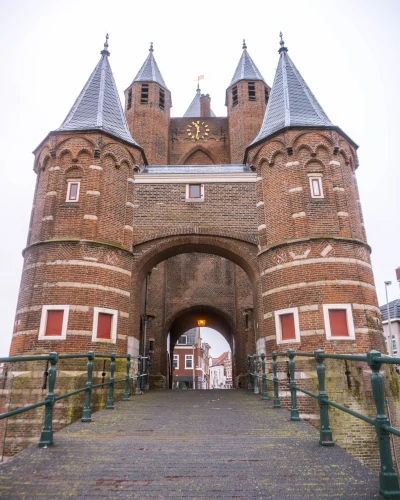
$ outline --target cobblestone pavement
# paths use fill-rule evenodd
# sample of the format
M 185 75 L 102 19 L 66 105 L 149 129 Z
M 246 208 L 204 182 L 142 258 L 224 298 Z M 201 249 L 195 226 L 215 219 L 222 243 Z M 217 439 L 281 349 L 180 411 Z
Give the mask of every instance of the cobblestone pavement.
M 60 499 L 68 497 L 83 499 L 202 499 L 355 499 L 359 500 L 378 498 L 378 476 L 338 447 L 325 448 L 318 445 L 318 432 L 305 422 L 290 422 L 288 411 L 281 409 L 273 409 L 270 401 L 266 402 L 244 390 L 210 390 L 206 391 L 154 391 L 141 396 L 132 396 L 130 402 L 118 402 L 114 410 L 104 410 L 94 414 L 92 423 L 76 422 L 54 435 L 55 446 L 45 449 L 32 446 L 0 466 L 0 499 Z

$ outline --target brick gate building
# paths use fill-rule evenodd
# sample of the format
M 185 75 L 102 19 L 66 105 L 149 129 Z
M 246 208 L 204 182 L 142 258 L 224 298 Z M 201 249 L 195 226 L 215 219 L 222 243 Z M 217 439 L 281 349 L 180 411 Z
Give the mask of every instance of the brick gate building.
M 152 46 L 142 67 L 125 92 L 125 104 L 122 110 L 110 65 L 107 41 L 98 63 L 62 125 L 47 136 L 35 150 L 34 169 L 37 179 L 11 350 L 11 354 L 94 350 L 98 352 L 137 353 L 151 350 L 153 372 L 162 375 L 170 386 L 173 349 L 179 337 L 203 319 L 226 338 L 232 350 L 233 380 L 246 371 L 246 355 L 251 352 L 326 349 L 335 352 L 364 352 L 374 348 L 385 351 L 375 288 L 356 181 L 357 145 L 338 127 L 333 125 L 294 65 L 282 40 L 273 88 L 266 83 L 243 43 L 243 51 L 226 93 L 227 117 L 216 117 L 211 109 L 210 97 L 198 89 L 183 118 L 171 118 L 172 95 L 155 60 Z

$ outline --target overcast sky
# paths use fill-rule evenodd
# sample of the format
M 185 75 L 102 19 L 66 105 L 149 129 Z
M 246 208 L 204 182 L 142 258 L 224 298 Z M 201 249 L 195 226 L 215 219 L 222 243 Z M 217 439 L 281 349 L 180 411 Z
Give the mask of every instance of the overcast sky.
M 154 55 L 167 85 L 172 93 L 172 116 L 182 116 L 195 94 L 197 75 L 205 74 L 200 90 L 211 95 L 213 111 L 219 116 L 226 116 L 225 93 L 241 55 L 242 38 L 246 39 L 248 51 L 267 82 L 272 85 L 278 59 L 279 35 L 281 29 L 291 57 L 332 122 L 342 128 L 359 146 L 358 181 L 369 242 L 373 250 L 372 257 L 379 301 L 384 304 L 384 280 L 392 280 L 393 284 L 389 289 L 389 299 L 400 297 L 394 271 L 400 264 L 399 207 L 400 169 L 397 158 L 400 111 L 399 86 L 399 36 L 400 0 L 299 0 L 239 2 L 235 0 L 207 2 L 167 1 L 41 0 L 0 0 L 0 39 L 2 56 L 0 86 L 0 150 L 1 154 L 0 177 L 2 189 L 0 200 L 1 233 L 2 237 L 0 266 L 1 286 L 1 314 L 0 355 L 7 355 L 12 331 L 22 265 L 21 252 L 25 245 L 35 182 L 32 151 L 50 131 L 59 127 L 98 61 L 105 33 L 109 33 L 110 61 L 121 97 L 124 89 L 131 83 L 147 55 L 150 42 L 154 42 Z

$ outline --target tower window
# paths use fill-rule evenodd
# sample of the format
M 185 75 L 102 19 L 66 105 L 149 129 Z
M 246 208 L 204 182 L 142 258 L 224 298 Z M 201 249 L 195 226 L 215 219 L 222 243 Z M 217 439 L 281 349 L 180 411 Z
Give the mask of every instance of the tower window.
M 352 313 L 350 304 L 323 304 L 324 319 L 327 339 L 354 339 L 355 337 L 354 327 Z
M 94 307 L 94 317 L 92 335 L 92 342 L 100 341 L 105 342 L 116 343 L 117 329 L 117 321 L 118 311 L 109 309 Z
M 283 310 L 275 311 L 275 321 L 277 344 L 287 343 L 300 342 L 299 317 L 297 308 L 289 308 Z
M 164 90 L 160 88 L 159 91 L 159 105 L 160 109 L 164 110 L 165 106 L 165 92 Z
M 322 176 L 317 174 L 309 174 L 309 178 L 311 195 L 312 198 L 324 198 L 323 190 L 322 185 Z
M 67 328 L 69 312 L 69 306 L 57 305 L 43 305 L 39 331 L 39 340 L 64 340 L 66 337 Z
M 131 107 L 132 105 L 132 89 L 131 87 L 128 91 L 127 107 L 128 111 Z
M 255 82 L 248 82 L 248 99 L 251 101 L 255 101 L 256 99 L 256 95 Z
M 268 88 L 265 87 L 264 91 L 265 97 L 265 104 L 268 104 L 269 98 L 269 93 Z
M 67 194 L 66 201 L 69 202 L 79 202 L 80 182 L 76 180 L 69 180 L 68 183 L 67 190 Z
M 148 102 L 149 88 L 149 85 L 147 84 L 142 84 L 141 89 L 141 101 L 140 99 L 141 104 L 149 103 Z
M 234 86 L 232 89 L 232 106 L 236 106 L 238 103 L 238 91 L 237 86 Z

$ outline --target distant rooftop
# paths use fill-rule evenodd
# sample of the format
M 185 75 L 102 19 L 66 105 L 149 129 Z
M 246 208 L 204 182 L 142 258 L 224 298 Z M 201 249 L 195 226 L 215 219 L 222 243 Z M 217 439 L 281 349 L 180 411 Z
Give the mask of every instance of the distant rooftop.
M 389 308 L 390 316 L 391 320 L 400 320 L 400 299 L 396 299 L 396 300 L 389 302 Z M 385 304 L 381 306 L 380 305 L 380 309 L 383 323 L 388 321 L 387 306 L 386 304 Z

